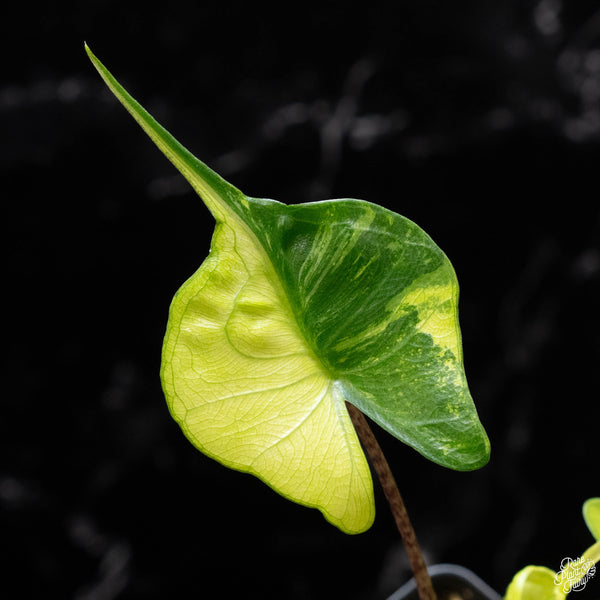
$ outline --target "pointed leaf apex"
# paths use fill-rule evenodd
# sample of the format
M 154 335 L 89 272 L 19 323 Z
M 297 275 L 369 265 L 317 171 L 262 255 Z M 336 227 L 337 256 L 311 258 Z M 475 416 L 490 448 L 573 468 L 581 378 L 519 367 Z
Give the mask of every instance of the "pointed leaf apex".
M 236 188 L 198 159 L 172 136 L 166 129 L 156 122 L 152 116 L 130 95 L 93 53 L 86 43 L 84 48 L 94 66 L 111 91 L 157 146 L 189 182 L 205 203 L 217 220 L 224 220 L 226 211 L 239 212 L 239 206 L 243 201 L 244 195 Z

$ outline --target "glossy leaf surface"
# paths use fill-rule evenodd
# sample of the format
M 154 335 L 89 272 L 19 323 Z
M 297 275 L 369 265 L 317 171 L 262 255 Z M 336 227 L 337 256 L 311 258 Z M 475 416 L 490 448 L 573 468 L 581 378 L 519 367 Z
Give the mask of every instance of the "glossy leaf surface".
M 320 509 L 328 520 L 349 534 L 367 530 L 375 516 L 370 472 L 344 403 L 351 402 L 393 435 L 441 465 L 460 470 L 479 468 L 489 459 L 489 443 L 477 415 L 466 383 L 457 315 L 458 287 L 451 263 L 426 233 L 406 218 L 369 202 L 347 199 L 289 206 L 275 201 L 247 197 L 190 154 L 127 93 L 89 50 L 90 58 L 114 94 L 197 191 L 217 221 L 209 257 L 177 293 L 172 303 L 163 349 L 162 382 L 171 413 L 195 447 L 230 467 L 254 474 L 291 500 Z

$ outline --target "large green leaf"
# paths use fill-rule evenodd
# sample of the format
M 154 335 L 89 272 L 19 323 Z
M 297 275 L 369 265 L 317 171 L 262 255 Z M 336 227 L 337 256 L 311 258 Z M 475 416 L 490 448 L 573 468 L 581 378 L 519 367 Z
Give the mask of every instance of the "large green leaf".
M 464 372 L 457 314 L 458 286 L 450 261 L 424 231 L 407 219 L 369 202 L 347 199 L 289 206 L 275 201 L 247 197 L 188 152 L 135 101 L 86 47 L 90 58 L 114 94 L 197 191 L 217 221 L 209 257 L 177 293 L 172 303 L 163 349 L 162 382 L 171 413 L 195 447 L 230 467 L 254 474 L 291 500 L 320 509 L 328 520 L 349 534 L 367 530 L 374 517 L 372 484 L 368 467 L 344 403 L 351 402 L 393 435 L 441 465 L 460 470 L 479 468 L 489 459 L 489 443 L 470 397 Z

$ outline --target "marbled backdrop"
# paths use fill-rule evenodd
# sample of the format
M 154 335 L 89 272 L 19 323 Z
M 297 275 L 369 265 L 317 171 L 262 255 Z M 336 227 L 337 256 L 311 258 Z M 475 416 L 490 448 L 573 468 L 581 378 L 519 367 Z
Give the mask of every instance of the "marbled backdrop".
M 408 577 L 405 558 L 380 492 L 375 526 L 366 534 L 350 538 L 330 527 L 318 513 L 286 502 L 253 478 L 226 470 L 193 450 L 168 415 L 158 377 L 161 344 L 171 296 L 207 255 L 213 223 L 203 205 L 106 90 L 83 51 L 84 39 L 137 98 L 191 150 L 248 194 L 293 202 L 353 196 L 380 203 L 420 223 L 451 257 L 461 283 L 461 315 L 466 366 L 476 404 L 492 441 L 491 464 L 476 473 L 453 473 L 428 463 L 413 451 L 378 431 L 429 561 L 465 564 L 501 592 L 517 569 L 531 562 L 558 568 L 562 557 L 578 555 L 592 542 L 579 514 L 583 499 L 600 494 L 597 475 L 600 264 L 600 14 L 594 1 L 501 0 L 340 3 L 173 2 L 163 5 L 103 0 L 74 6 L 10 4 L 1 20 L 0 141 L 4 218 L 2 397 L 0 401 L 0 597 L 88 600 L 190 598 L 383 599 Z M 599 596 L 593 580 L 578 598 Z

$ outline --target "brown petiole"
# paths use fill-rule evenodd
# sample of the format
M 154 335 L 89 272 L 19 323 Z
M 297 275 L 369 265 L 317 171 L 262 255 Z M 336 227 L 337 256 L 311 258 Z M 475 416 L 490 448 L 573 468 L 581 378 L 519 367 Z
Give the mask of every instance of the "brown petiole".
M 363 413 L 350 403 L 346 403 L 349 414 L 363 446 L 380 481 L 384 493 L 389 504 L 408 556 L 411 568 L 415 579 L 420 600 L 436 600 L 436 595 L 432 585 L 422 553 L 403 501 L 393 475 L 381 448 L 374 435 Z

